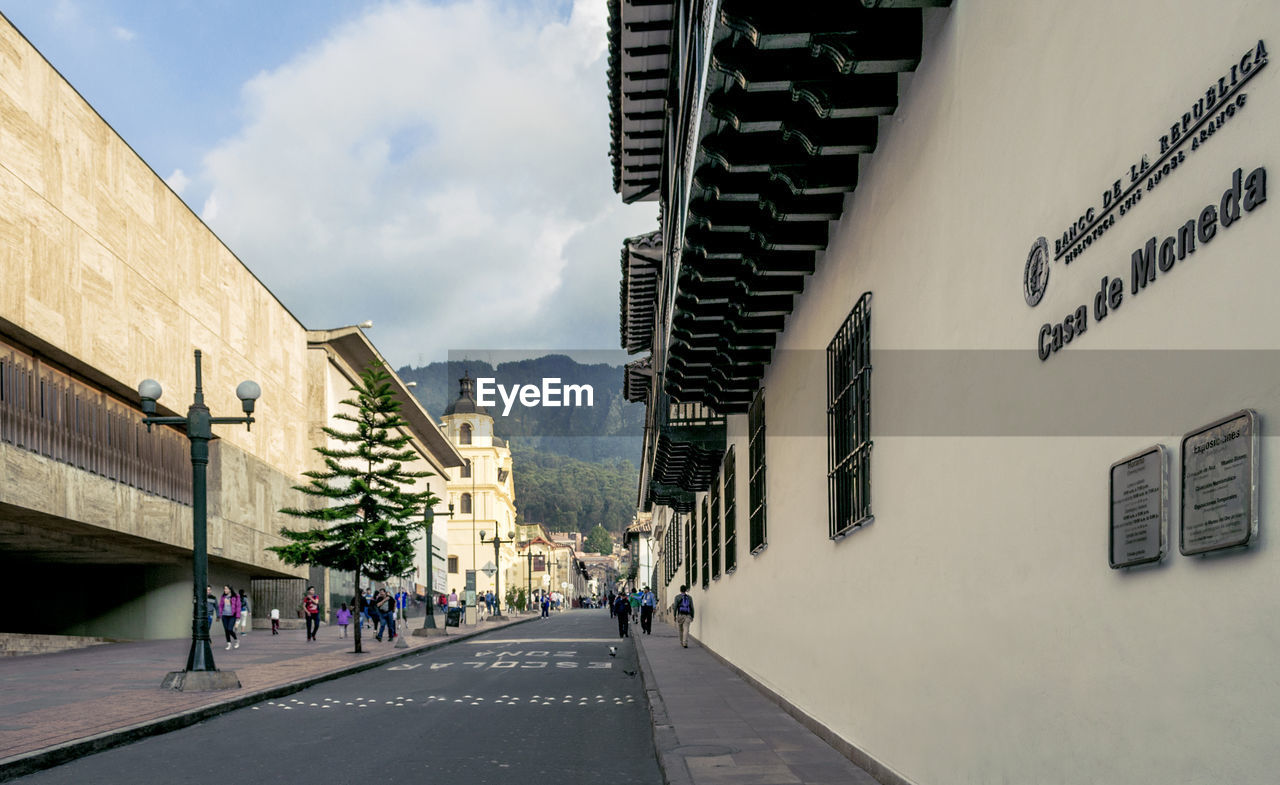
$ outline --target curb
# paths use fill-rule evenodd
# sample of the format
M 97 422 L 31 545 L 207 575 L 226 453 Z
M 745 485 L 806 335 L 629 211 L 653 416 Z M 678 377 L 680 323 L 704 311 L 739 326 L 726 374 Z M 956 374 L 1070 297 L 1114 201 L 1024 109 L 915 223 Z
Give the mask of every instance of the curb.
M 243 694 L 220 702 L 52 746 L 44 749 L 22 754 L 0 761 L 0 783 L 66 763 L 92 754 L 128 744 L 149 737 L 192 726 L 211 718 L 270 699 L 289 695 L 318 684 L 377 667 L 383 664 L 436 649 L 493 631 L 528 622 L 540 617 L 532 616 L 497 626 L 433 639 L 426 645 L 385 654 L 373 659 L 315 674 L 296 681 Z
M 643 635 L 634 637 L 645 695 L 649 706 L 654 747 L 665 785 L 692 785 L 693 779 L 682 757 L 673 752 L 680 746 L 674 727 L 670 722 L 664 702 L 653 678 L 653 670 L 642 643 Z

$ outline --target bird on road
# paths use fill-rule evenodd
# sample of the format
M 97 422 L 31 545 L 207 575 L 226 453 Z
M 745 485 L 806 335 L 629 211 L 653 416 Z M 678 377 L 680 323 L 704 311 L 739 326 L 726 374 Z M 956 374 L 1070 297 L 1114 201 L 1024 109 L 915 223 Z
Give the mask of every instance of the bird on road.
M 610 646 L 609 648 L 609 652 L 611 657 L 616 657 L 617 651 L 617 647 L 615 646 Z

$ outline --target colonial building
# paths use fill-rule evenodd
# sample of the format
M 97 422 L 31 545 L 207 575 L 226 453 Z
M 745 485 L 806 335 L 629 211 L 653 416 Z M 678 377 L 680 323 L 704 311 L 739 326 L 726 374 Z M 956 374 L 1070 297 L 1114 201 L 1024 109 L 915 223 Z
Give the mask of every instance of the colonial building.
M 181 429 L 142 426 L 137 385 L 147 377 L 162 383 L 159 415 L 185 414 L 195 393 L 194 349 L 202 351 L 203 396 L 214 416 L 239 416 L 238 383 L 250 378 L 262 386 L 253 427 L 215 425 L 207 477 L 209 584 L 254 590 L 254 615 L 264 615 L 275 602 L 288 617 L 309 580 L 322 584 L 325 574 L 285 566 L 266 548 L 283 543 L 279 529 L 308 525 L 278 510 L 309 503 L 291 488 L 322 463 L 313 450 L 355 375 L 377 353 L 358 328 L 311 332 L 296 319 L 6 20 L 0 21 L 0 430 L 0 584 L 12 597 L 39 598 L 40 609 L 5 614 L 2 631 L 128 638 L 184 637 L 190 634 L 192 607 L 192 480 L 189 443 Z M 429 466 L 442 470 L 461 461 L 427 417 L 408 409 L 415 447 Z M 412 400 L 397 379 L 393 391 L 407 406 Z
M 462 465 L 451 472 L 447 487 L 448 501 L 454 511 L 448 525 L 449 537 L 447 572 L 450 590 L 465 591 L 468 572 L 475 569 L 475 591 L 482 593 L 493 589 L 501 571 L 499 590 L 505 595 L 507 587 L 513 586 L 518 570 L 515 545 L 510 542 L 515 534 L 516 512 L 510 448 L 503 439 L 494 435 L 494 418 L 475 401 L 474 380 L 465 374 L 459 381 L 459 395 L 445 410 L 442 427 L 463 458 Z M 493 540 L 496 532 L 501 541 L 495 561 Z M 484 569 L 492 564 L 493 573 Z
M 651 512 L 664 602 L 687 583 L 699 608 L 692 634 L 885 783 L 1272 781 L 1280 762 L 1280 687 L 1272 675 L 1280 606 L 1280 552 L 1266 545 L 1280 482 L 1267 423 L 1280 420 L 1278 353 L 1280 215 L 1265 186 L 1279 164 L 1280 74 L 1269 67 L 1269 50 L 1280 37 L 1280 4 L 1235 0 L 1205 6 L 1151 1 L 1032 3 L 1004 0 L 903 0 L 789 4 L 754 0 L 610 1 L 613 184 L 624 201 L 658 201 L 662 231 L 623 242 L 622 347 L 640 356 L 626 369 L 627 396 L 648 405 L 639 505 Z M 761 635 L 762 614 L 776 613 L 775 634 Z

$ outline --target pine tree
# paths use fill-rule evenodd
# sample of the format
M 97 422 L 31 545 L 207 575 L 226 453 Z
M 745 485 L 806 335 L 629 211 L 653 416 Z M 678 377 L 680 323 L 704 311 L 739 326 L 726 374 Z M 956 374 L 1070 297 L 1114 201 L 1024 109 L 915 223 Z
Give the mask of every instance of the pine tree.
M 332 416 L 352 426 L 348 429 L 322 428 L 337 447 L 318 446 L 313 449 L 324 458 L 325 469 L 303 472 L 310 482 L 294 489 L 326 503 L 314 509 L 281 509 L 286 514 L 319 522 L 318 527 L 299 530 L 280 529 L 289 544 L 267 548 L 289 566 L 314 565 L 355 573 L 358 594 L 363 576 L 379 582 L 412 571 L 414 559 L 413 536 L 426 527 L 420 511 L 439 502 L 431 491 L 410 491 L 416 480 L 432 476 L 432 472 L 407 470 L 404 465 L 418 458 L 403 430 L 408 424 L 399 414 L 401 404 L 391 396 L 390 374 L 376 361 L 361 373 L 360 382 L 350 388 L 357 396 L 341 402 L 356 413 L 341 411 Z M 361 653 L 361 626 L 354 624 L 354 653 Z

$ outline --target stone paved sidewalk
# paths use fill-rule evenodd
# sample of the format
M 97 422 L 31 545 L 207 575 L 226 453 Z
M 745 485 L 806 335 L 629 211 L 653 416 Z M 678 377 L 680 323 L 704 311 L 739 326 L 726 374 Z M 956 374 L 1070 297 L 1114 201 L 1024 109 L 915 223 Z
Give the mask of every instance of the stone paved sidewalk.
M 503 622 L 486 622 L 452 631 L 448 637 L 405 637 L 409 649 L 397 649 L 389 642 L 376 642 L 368 629 L 362 637 L 363 654 L 353 654 L 351 638 L 342 639 L 336 627 L 322 627 L 316 642 L 307 643 L 304 630 L 282 630 L 278 637 L 259 629 L 242 636 L 241 648 L 228 651 L 214 640 L 214 661 L 219 669 L 235 671 L 243 687 L 235 690 L 184 693 L 160 688 L 167 672 L 182 668 L 190 648 L 190 639 L 109 644 L 51 654 L 0 659 L 0 782 L 136 739 L 191 725 L 212 716 L 266 699 L 295 692 L 312 684 L 368 668 L 422 650 L 537 618 L 528 614 Z M 409 620 L 410 627 L 422 626 L 422 617 Z
M 666 782 L 670 785 L 879 785 L 869 773 L 851 762 L 731 670 L 691 638 L 689 648 L 681 648 L 675 628 L 655 619 L 652 635 L 641 635 L 637 626 L 632 627 L 653 715 L 655 745 Z

